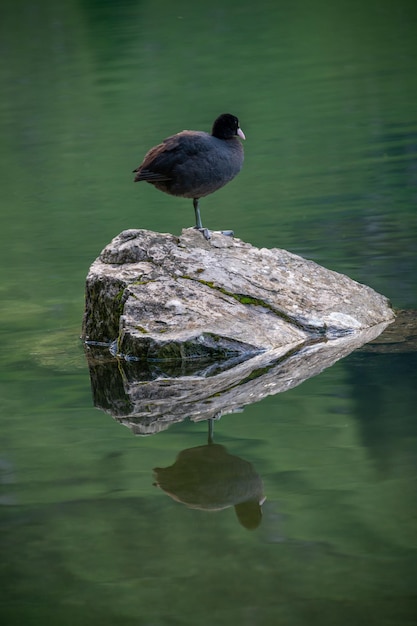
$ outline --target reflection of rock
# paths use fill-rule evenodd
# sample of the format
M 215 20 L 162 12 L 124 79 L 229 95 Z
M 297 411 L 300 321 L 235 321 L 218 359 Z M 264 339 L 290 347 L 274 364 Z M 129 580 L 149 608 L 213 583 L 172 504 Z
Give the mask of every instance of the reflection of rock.
M 264 500 L 262 480 L 249 462 L 228 453 L 225 447 L 219 444 L 209 443 L 209 444 L 184 450 L 179 453 L 174 464 L 166 468 L 154 468 L 156 484 L 175 500 L 184 504 L 191 508 L 210 511 L 222 510 L 233 505 L 240 523 L 247 529 L 253 529 L 260 525 L 262 514 L 261 506 Z
M 172 423 L 181 421 L 188 417 L 193 420 L 207 419 L 236 411 L 265 397 L 294 387 L 328 367 L 357 348 L 377 337 L 388 324 L 384 323 L 346 337 L 329 341 L 321 340 L 305 345 L 297 350 L 287 351 L 283 348 L 268 351 L 230 367 L 225 370 L 212 363 L 210 367 L 201 368 L 197 375 L 164 374 L 164 363 L 153 364 L 111 359 L 106 348 L 86 347 L 95 405 L 109 413 L 123 424 L 131 428 L 133 433 L 143 435 L 153 434 L 165 429 Z
M 332 338 L 371 327 L 381 322 L 394 320 L 394 314 L 386 298 L 368 287 L 286 251 L 277 249 L 258 249 L 240 240 L 214 233 L 209 243 L 195 229 L 185 229 L 180 237 L 143 230 L 124 231 L 110 243 L 92 265 L 87 278 L 83 338 L 90 342 L 114 344 L 116 353 L 145 361 L 156 359 L 186 364 L 192 358 L 209 358 L 218 362 L 241 357 L 247 358 L 265 351 L 282 348 L 293 349 L 317 337 Z
M 402 310 L 397 312 L 397 317 L 393 324 L 388 327 L 383 334 L 373 341 L 362 348 L 365 352 L 387 353 L 417 352 L 417 310 Z

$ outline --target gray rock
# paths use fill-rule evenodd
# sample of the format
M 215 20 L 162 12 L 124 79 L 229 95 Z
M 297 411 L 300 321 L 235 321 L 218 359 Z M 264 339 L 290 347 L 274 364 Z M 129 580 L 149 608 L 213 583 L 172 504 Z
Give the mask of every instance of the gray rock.
M 128 359 L 186 362 L 192 360 L 213 359 L 226 361 L 244 359 L 272 350 L 282 349 L 286 352 L 314 339 L 328 340 L 356 333 L 384 322 L 389 323 L 394 320 L 394 313 L 387 299 L 366 286 L 284 250 L 257 248 L 240 240 L 214 232 L 209 242 L 195 229 L 185 229 L 180 237 L 143 230 L 125 230 L 107 246 L 90 268 L 86 285 L 86 305 L 83 326 L 83 339 L 90 344 L 113 344 L 113 353 Z

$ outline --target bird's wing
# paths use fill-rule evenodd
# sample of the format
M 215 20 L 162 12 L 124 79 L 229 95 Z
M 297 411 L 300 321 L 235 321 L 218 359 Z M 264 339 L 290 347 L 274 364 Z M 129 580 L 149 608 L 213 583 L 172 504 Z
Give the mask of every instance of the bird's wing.
M 171 180 L 171 177 L 166 174 L 160 173 L 147 169 L 143 168 L 142 166 L 132 171 L 136 174 L 134 181 L 137 182 L 141 181 L 156 182 L 162 182 Z
M 164 168 L 164 161 L 166 161 L 163 156 L 165 146 L 164 142 L 154 147 L 149 150 L 140 166 L 132 171 L 136 174 L 135 181 L 148 181 L 153 182 L 170 180 L 170 173 L 166 163 Z
M 210 147 L 207 141 L 209 137 L 206 133 L 191 131 L 182 131 L 182 132 L 167 138 L 160 144 L 150 149 L 144 158 L 143 162 L 138 168 L 133 171 L 137 174 L 134 181 L 140 181 L 159 182 L 171 180 L 174 174 L 175 169 L 183 165 L 197 154 L 205 152 Z

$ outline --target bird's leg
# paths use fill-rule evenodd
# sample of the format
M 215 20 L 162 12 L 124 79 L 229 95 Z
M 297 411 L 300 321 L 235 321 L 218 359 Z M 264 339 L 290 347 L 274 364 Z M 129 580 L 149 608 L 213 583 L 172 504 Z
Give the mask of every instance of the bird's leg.
M 199 231 L 203 228 L 202 225 L 199 207 L 199 199 L 194 197 L 193 201 L 193 205 L 195 213 L 196 223 L 196 227 Z
M 210 240 L 211 236 L 210 232 L 207 228 L 203 228 L 200 214 L 199 205 L 199 199 L 194 197 L 193 201 L 193 205 L 195 213 L 196 223 L 196 224 L 195 228 L 201 232 L 205 238 L 206 240 Z

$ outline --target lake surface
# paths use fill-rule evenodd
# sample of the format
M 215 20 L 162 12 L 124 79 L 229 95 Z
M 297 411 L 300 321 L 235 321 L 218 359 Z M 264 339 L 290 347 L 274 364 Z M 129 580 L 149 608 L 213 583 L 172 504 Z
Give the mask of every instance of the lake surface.
M 413 340 L 376 349 L 364 347 L 296 388 L 267 398 L 215 423 L 215 449 L 228 462 L 249 468 L 255 485 L 263 484 L 262 519 L 249 531 L 232 507 L 210 512 L 185 506 L 157 487 L 154 469 L 172 467 L 180 453 L 206 446 L 207 424 L 186 419 L 155 436 L 139 437 L 93 405 L 88 367 L 80 340 L 85 277 L 94 258 L 115 235 L 130 227 L 178 234 L 195 219 L 190 201 L 161 194 L 149 185 L 132 185 L 132 172 L 150 147 L 182 128 L 209 130 L 216 115 L 228 111 L 238 116 L 246 136 L 244 170 L 231 184 L 201 202 L 203 223 L 212 229 L 233 228 L 237 236 L 260 247 L 282 247 L 363 282 L 389 297 L 396 309 L 417 310 L 417 5 L 414 0 L 236 2 L 101 1 L 3 0 L 0 24 L 0 159 L 2 176 L 0 246 L 1 329 L 0 558 L 0 621 L 6 626 L 51 624 L 168 626 L 200 624 L 275 626 L 347 625 L 410 626 L 417 621 L 417 551 L 417 357 Z

